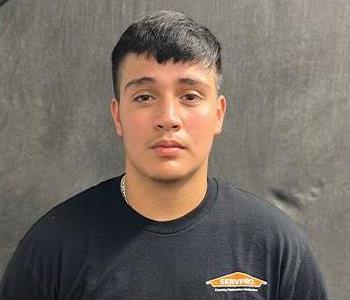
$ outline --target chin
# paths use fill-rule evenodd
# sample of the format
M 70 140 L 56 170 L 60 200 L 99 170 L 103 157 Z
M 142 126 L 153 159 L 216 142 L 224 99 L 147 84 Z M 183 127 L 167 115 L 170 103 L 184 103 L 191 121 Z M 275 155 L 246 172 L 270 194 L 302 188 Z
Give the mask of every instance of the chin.
M 198 170 L 196 169 L 190 170 L 184 171 L 186 170 L 172 170 L 166 169 L 168 170 L 152 170 L 152 172 L 148 172 L 148 177 L 157 182 L 167 184 L 178 183 L 182 181 L 185 181 L 192 177 Z
M 166 175 L 156 174 L 158 175 L 153 175 L 149 176 L 152 180 L 161 183 L 166 184 L 170 184 L 177 183 L 183 180 L 184 180 L 184 178 L 183 176 L 175 175 Z
M 128 160 L 127 164 L 131 170 L 132 169 L 141 176 L 149 179 L 156 182 L 166 184 L 174 184 L 188 181 L 200 173 L 204 172 L 206 168 L 206 163 L 189 163 L 184 161 L 178 162 L 167 162 L 151 161 L 151 160 L 146 163 L 140 164 L 136 164 L 135 161 Z

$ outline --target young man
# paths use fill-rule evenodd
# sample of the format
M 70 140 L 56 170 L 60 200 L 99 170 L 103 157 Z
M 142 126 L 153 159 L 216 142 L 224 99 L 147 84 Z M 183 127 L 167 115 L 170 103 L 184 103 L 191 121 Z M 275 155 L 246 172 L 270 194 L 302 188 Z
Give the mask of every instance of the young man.
M 115 96 L 110 106 L 117 133 L 122 138 L 125 150 L 125 174 L 101 183 L 73 197 L 54 208 L 36 223 L 20 242 L 2 280 L 0 292 L 1 299 L 90 299 L 259 299 L 282 300 L 327 299 L 322 279 L 305 237 L 284 213 L 252 195 L 234 188 L 219 180 L 207 177 L 209 153 L 215 136 L 221 132 L 226 106 L 225 97 L 219 94 L 221 71 L 220 45 L 208 29 L 178 12 L 161 12 L 140 19 L 130 26 L 121 37 L 112 54 L 113 76 Z

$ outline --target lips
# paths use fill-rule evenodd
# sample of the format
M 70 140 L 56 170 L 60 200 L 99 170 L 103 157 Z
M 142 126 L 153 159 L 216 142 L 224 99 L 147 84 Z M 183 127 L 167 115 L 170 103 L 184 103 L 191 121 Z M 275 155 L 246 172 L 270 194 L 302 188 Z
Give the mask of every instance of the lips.
M 158 142 L 154 144 L 153 144 L 151 148 L 153 149 L 158 148 L 178 148 L 183 149 L 186 147 L 179 142 L 175 140 L 162 140 Z
M 185 147 L 184 145 L 179 142 L 175 140 L 161 140 L 152 145 L 151 149 L 159 156 L 165 158 L 176 158 Z

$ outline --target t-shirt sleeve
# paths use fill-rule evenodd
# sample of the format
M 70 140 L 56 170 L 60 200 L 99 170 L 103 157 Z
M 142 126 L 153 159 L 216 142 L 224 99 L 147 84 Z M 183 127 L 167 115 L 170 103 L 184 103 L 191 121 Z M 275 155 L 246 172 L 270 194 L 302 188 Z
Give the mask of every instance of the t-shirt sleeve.
M 295 300 L 302 300 L 306 299 L 319 300 L 328 300 L 325 284 L 324 280 L 322 275 L 311 251 L 307 244 L 295 279 L 292 295 L 290 299 Z
M 47 300 L 47 297 L 45 297 L 43 292 L 28 266 L 26 257 L 24 252 L 20 245 L 19 245 L 16 250 L 8 265 L 2 278 L 0 284 L 0 300 Z

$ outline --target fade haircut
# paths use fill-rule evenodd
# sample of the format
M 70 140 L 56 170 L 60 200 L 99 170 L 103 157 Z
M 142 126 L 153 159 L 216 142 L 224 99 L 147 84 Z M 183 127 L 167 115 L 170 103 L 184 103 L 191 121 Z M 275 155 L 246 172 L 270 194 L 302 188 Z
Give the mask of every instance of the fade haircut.
M 205 68 L 215 70 L 217 77 L 217 90 L 220 86 L 222 70 L 221 61 L 221 48 L 220 44 L 216 38 L 207 28 L 181 13 L 170 11 L 160 11 L 150 15 L 145 16 L 130 25 L 122 35 L 114 48 L 112 55 L 112 66 L 113 86 L 116 100 L 120 99 L 120 91 L 119 87 L 120 81 L 120 67 L 123 60 L 128 53 L 144 54 L 157 60 L 158 63 L 165 63 L 172 59 L 174 63 L 194 61 L 201 63 Z

